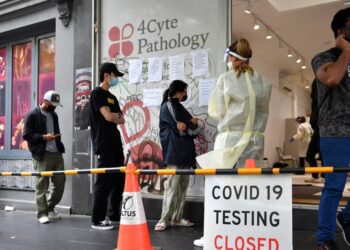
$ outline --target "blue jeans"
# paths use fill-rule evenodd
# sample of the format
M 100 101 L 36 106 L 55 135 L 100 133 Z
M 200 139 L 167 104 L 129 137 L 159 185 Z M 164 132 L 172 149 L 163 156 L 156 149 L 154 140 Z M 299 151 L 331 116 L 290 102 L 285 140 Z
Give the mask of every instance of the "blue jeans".
M 347 173 L 333 173 L 331 174 L 326 174 L 325 183 L 320 200 L 318 215 L 318 221 L 317 238 L 319 245 L 329 240 L 335 240 L 334 234 L 336 230 L 336 216 L 339 203 L 346 183 Z M 325 166 L 344 167 L 349 166 L 350 160 L 350 137 L 340 138 L 342 137 L 320 137 L 320 146 Z M 345 221 L 350 221 L 350 203 L 349 201 L 343 211 Z

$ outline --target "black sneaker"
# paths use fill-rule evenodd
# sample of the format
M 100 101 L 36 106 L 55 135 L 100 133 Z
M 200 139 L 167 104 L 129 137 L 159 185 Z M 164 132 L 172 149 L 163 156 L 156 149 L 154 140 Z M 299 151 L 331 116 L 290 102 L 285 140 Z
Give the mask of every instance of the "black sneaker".
M 319 245 L 317 249 L 320 250 L 339 250 L 339 249 L 335 241 L 331 240 L 327 241 L 326 243 Z
M 341 228 L 344 239 L 347 245 L 350 246 L 350 222 L 345 222 L 343 218 L 343 212 L 339 212 L 336 218 L 337 225 Z
M 91 228 L 99 230 L 111 230 L 115 227 L 109 223 L 107 223 L 104 221 L 103 221 L 99 223 L 95 223 L 91 225 Z

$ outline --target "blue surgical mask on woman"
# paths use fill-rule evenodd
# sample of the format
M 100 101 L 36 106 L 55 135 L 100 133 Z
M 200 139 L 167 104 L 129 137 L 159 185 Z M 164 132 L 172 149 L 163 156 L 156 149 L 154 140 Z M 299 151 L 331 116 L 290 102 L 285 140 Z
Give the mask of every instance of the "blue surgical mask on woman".
M 113 87 L 117 85 L 119 81 L 117 77 L 112 77 L 111 81 L 110 79 L 109 82 L 110 87 Z

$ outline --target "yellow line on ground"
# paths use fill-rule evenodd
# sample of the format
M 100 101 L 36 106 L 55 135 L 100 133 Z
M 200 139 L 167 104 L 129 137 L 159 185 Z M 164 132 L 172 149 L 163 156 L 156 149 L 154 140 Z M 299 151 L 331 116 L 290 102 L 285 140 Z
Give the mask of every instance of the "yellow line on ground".
M 12 176 L 12 172 L 4 172 L 3 171 L 2 176 Z

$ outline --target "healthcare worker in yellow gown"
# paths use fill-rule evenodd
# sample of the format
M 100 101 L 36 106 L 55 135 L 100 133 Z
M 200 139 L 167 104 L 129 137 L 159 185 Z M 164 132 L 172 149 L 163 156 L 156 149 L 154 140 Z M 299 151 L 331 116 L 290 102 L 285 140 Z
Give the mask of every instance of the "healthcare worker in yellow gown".
M 271 85 L 266 79 L 249 65 L 249 60 L 252 56 L 252 52 L 249 43 L 246 39 L 240 39 L 234 43 L 226 50 L 225 57 L 228 58 L 228 71 L 220 76 L 209 100 L 208 109 L 209 116 L 218 120 L 218 134 L 215 140 L 214 150 L 196 158 L 199 165 L 203 168 L 224 168 L 243 167 L 246 159 L 255 159 L 258 166 L 262 166 L 263 162 L 264 142 L 264 133 L 268 117 L 269 109 L 269 103 L 271 92 Z M 195 246 L 203 246 L 203 238 L 194 241 Z

